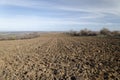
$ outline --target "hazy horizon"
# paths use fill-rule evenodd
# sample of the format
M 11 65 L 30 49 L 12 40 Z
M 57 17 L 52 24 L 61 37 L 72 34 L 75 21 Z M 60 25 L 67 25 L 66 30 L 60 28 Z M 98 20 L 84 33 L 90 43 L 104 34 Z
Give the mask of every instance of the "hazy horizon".
M 120 31 L 120 0 L 56 0 L 58 1 L 54 0 L 0 0 L 0 32 L 9 31 L 64 31 L 75 30 L 79 31 L 79 30 L 87 28 L 87 29 L 97 31 L 103 28 L 107 28 L 110 30 L 116 30 Z

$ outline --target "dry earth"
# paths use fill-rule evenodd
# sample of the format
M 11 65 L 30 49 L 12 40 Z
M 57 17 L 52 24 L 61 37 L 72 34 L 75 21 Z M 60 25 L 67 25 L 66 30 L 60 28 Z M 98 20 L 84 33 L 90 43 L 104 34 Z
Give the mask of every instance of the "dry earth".
M 38 38 L 23 40 L 18 40 L 0 41 L 0 80 L 120 80 L 120 39 L 105 38 L 89 37 L 72 37 L 60 34 L 48 34 Z

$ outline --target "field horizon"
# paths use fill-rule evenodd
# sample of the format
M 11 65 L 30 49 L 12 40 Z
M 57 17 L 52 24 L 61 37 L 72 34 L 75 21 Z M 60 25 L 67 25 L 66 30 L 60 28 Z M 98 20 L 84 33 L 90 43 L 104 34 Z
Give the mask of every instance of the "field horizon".
M 47 33 L 38 37 L 30 39 L 16 40 L 14 40 L 0 41 L 0 80 L 87 80 L 107 80 L 111 80 L 120 79 L 119 72 L 119 68 L 120 62 L 119 64 L 120 50 L 120 39 L 103 37 L 82 36 L 84 37 L 71 36 L 61 33 Z

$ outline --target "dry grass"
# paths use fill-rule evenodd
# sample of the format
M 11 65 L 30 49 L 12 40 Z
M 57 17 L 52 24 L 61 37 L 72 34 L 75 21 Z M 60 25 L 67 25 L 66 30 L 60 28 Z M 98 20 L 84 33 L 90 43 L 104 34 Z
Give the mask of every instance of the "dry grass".
M 4 33 L 0 33 L 0 38 L 1 42 L 3 40 L 16 40 L 29 39 L 40 37 L 40 33 L 36 32 L 25 32 L 27 33 L 22 32 L 24 33 L 20 32 L 13 33 L 11 32 L 12 33 L 5 32 Z
M 37 38 L 24 40 L 4 41 L 0 41 L 0 80 L 119 80 L 120 78 L 120 39 L 107 38 L 89 37 L 72 37 L 61 34 L 47 34 L 45 35 Z

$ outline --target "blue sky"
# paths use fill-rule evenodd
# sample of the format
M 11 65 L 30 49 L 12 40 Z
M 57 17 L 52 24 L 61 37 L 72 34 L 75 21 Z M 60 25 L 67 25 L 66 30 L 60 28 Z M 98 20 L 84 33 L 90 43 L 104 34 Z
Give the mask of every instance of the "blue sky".
M 108 28 L 111 30 L 120 30 L 120 0 L 0 0 L 0 31 L 63 31 L 74 30 L 78 30 L 86 28 L 93 30 L 99 30 L 104 27 Z

